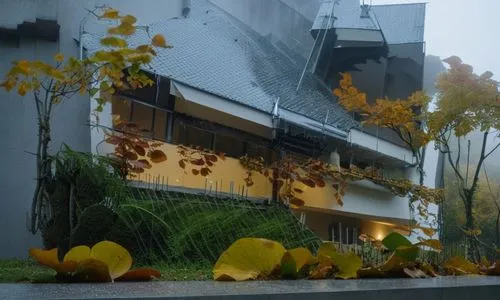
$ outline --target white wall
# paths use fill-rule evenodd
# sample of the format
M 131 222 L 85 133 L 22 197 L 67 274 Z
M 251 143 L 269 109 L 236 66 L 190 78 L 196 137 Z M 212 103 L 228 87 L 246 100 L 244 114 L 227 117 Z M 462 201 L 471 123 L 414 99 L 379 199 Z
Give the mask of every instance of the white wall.
M 27 257 L 29 248 L 41 246 L 40 236 L 34 236 L 27 231 L 27 214 L 30 209 L 35 183 L 35 158 L 31 153 L 36 151 L 37 130 L 36 109 L 32 98 L 28 95 L 24 97 L 0 89 L 0 133 L 3 139 L 0 155 L 4 163 L 0 173 L 0 196 L 0 240 L 4 246 L 0 250 L 0 258 Z M 19 45 L 0 42 L 0 81 L 11 65 L 11 61 L 24 59 L 33 60 L 41 60 L 51 63 L 55 54 L 59 52 L 67 56 L 78 56 L 78 48 L 74 38 L 78 38 L 79 22 L 86 13 L 85 8 L 92 8 L 97 3 L 108 3 L 125 13 L 135 14 L 142 24 L 181 15 L 181 0 L 170 0 L 166 1 L 146 0 L 139 1 L 131 0 L 1 0 L 0 4 L 0 27 L 13 28 L 25 21 L 34 21 L 38 18 L 56 20 L 60 26 L 60 38 L 57 43 L 31 39 L 21 39 Z M 58 150 L 63 142 L 78 151 L 90 151 L 98 137 L 93 133 L 93 145 L 91 145 L 91 136 L 88 124 L 91 107 L 88 96 L 77 96 L 58 105 L 54 109 L 52 131 L 51 154 Z M 90 24 L 86 31 L 92 30 L 92 24 Z

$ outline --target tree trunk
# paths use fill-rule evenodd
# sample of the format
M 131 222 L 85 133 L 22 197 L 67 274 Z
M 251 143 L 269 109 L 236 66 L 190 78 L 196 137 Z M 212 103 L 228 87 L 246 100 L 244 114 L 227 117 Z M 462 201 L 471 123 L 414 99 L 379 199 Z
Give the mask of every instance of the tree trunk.
M 30 231 L 32 234 L 36 234 L 38 230 L 43 227 L 42 212 L 42 210 L 46 204 L 47 198 L 47 188 L 48 180 L 51 175 L 51 164 L 48 153 L 48 146 L 51 139 L 50 134 L 50 129 L 49 116 L 44 117 L 39 119 L 39 133 L 37 149 L 37 162 L 36 166 L 37 170 L 37 178 L 35 190 L 32 203 L 31 216 L 31 226 Z
M 466 219 L 465 230 L 467 231 L 466 238 L 466 242 L 468 253 L 468 258 L 473 262 L 479 263 L 481 258 L 479 250 L 479 246 L 476 235 L 474 234 L 475 226 L 475 222 L 473 214 L 472 205 L 472 195 L 469 193 L 467 193 L 467 198 L 464 202 L 465 206 L 465 211 Z

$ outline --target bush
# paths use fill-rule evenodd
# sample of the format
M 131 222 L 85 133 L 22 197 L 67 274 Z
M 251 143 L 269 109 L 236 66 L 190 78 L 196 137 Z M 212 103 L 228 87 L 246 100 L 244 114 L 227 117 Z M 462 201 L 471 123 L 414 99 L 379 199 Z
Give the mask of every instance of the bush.
M 236 240 L 243 237 L 258 237 L 276 240 L 288 248 L 301 247 L 308 247 L 314 252 L 321 242 L 319 238 L 300 222 L 288 209 L 281 206 L 257 204 L 249 201 L 240 201 L 232 199 L 218 199 L 201 196 L 175 193 L 157 192 L 136 189 L 132 193 L 134 199 L 122 204 L 118 212 L 118 220 L 108 238 L 125 246 L 133 252 L 134 257 L 138 257 L 146 262 L 154 262 L 161 261 L 175 264 L 193 262 L 213 264 L 222 252 L 226 249 Z

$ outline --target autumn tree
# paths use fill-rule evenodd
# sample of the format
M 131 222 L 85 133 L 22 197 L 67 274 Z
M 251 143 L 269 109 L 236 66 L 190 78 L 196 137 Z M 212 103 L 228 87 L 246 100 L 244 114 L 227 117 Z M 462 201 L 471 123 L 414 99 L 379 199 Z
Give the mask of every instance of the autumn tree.
M 140 70 L 148 65 L 156 54 L 155 47 L 167 47 L 164 36 L 158 35 L 153 36 L 150 43 L 131 48 L 127 42 L 126 37 L 134 34 L 137 29 L 135 17 L 130 15 L 120 15 L 118 11 L 111 8 L 97 8 L 89 13 L 94 15 L 99 19 L 115 21 L 117 26 L 109 28 L 106 35 L 100 41 L 103 49 L 92 54 L 85 58 L 80 60 L 74 57 L 65 58 L 62 54 L 55 54 L 53 63 L 39 60 L 30 61 L 26 60 L 15 61 L 0 86 L 8 91 L 16 91 L 21 96 L 31 97 L 36 108 L 38 124 L 38 140 L 36 153 L 36 186 L 32 202 L 30 231 L 35 234 L 39 229 L 43 229 L 45 220 L 41 215 L 42 208 L 47 206 L 49 195 L 48 186 L 53 175 L 51 169 L 53 159 L 49 153 L 49 147 L 51 139 L 51 119 L 54 107 L 78 94 L 94 96 L 99 90 L 103 93 L 112 94 L 118 90 L 140 88 L 154 83 Z M 99 97 L 97 111 L 101 110 L 107 100 Z
M 464 205 L 466 222 L 463 230 L 468 236 L 467 240 L 470 258 L 476 261 L 480 261 L 480 256 L 477 225 L 473 213 L 473 209 L 480 178 L 480 173 L 487 158 L 500 147 L 500 142 L 488 147 L 488 142 L 493 133 L 500 129 L 500 106 L 498 88 L 498 82 L 494 80 L 492 72 L 486 72 L 480 75 L 474 73 L 472 66 L 465 64 L 458 57 L 454 56 L 443 60 L 449 65 L 449 69 L 438 77 L 436 84 L 437 89 L 436 108 L 428 117 L 429 132 L 435 141 L 439 149 L 445 156 L 456 178 L 458 194 Z M 481 138 L 479 154 L 476 161 L 470 161 L 470 143 L 467 139 L 467 135 L 474 132 L 480 132 Z M 463 143 L 467 142 L 467 146 Z
M 358 113 L 362 118 L 362 124 L 369 125 L 374 125 L 383 128 L 388 128 L 397 134 L 401 140 L 411 151 L 415 159 L 415 165 L 420 175 L 420 183 L 422 186 L 425 174 L 423 168 L 425 147 L 431 139 L 429 134 L 425 129 L 425 118 L 427 109 L 430 99 L 424 92 L 420 91 L 415 92 L 406 99 L 389 99 L 388 97 L 376 99 L 374 103 L 369 103 L 367 99 L 367 94 L 359 90 L 353 85 L 352 76 L 348 73 L 342 73 L 339 87 L 333 90 L 334 95 L 338 97 L 340 104 L 348 111 Z

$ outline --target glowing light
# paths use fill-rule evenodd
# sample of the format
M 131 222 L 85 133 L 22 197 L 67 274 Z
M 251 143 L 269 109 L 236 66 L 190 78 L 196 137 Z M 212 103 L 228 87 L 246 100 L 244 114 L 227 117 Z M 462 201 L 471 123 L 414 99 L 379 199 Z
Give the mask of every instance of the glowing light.
M 377 241 L 378 240 L 382 240 L 383 239 L 383 235 L 380 233 L 379 232 L 376 236 Z

